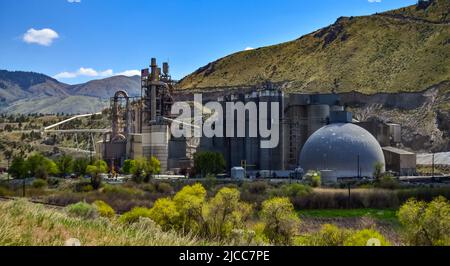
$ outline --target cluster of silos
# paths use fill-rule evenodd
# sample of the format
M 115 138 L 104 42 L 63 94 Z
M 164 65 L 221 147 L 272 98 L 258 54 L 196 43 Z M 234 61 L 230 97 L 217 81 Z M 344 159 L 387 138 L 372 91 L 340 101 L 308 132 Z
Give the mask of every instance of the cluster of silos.
M 286 140 L 287 142 L 285 152 L 285 169 L 294 169 L 298 166 L 299 158 L 299 154 L 303 146 L 311 135 L 324 126 L 328 124 L 331 111 L 343 110 L 343 108 L 339 102 L 339 96 L 335 94 L 290 94 L 287 99 L 285 119 L 286 129 L 289 133 Z
M 251 122 L 248 114 L 241 116 L 232 115 L 224 111 L 226 122 L 235 123 L 235 137 L 237 133 L 236 125 L 239 119 L 245 118 L 245 137 L 206 138 L 202 138 L 200 150 L 218 151 L 224 154 L 228 169 L 239 166 L 244 162 L 248 173 L 267 170 L 271 171 L 292 170 L 298 167 L 300 151 L 310 136 L 319 129 L 328 124 L 331 111 L 344 109 L 339 103 L 339 97 L 335 94 L 285 94 L 278 90 L 270 88 L 222 96 L 218 99 L 222 104 L 223 109 L 226 110 L 226 102 L 256 103 L 258 118 L 256 124 Z M 250 136 L 250 127 L 259 127 L 259 119 L 268 119 L 266 124 L 271 125 L 276 121 L 270 118 L 272 101 L 279 103 L 278 117 L 279 143 L 277 147 L 270 149 L 261 148 L 261 141 L 266 140 L 259 135 L 255 137 Z M 259 116 L 260 103 L 267 103 L 268 109 L 263 118 Z
M 221 103 L 224 115 L 224 138 L 215 137 L 211 138 L 202 137 L 199 149 L 219 152 L 223 154 L 227 163 L 227 169 L 239 166 L 244 166 L 249 174 L 258 170 L 280 170 L 284 169 L 283 162 L 283 146 L 281 143 L 283 140 L 284 129 L 281 124 L 283 120 L 284 98 L 282 91 L 277 90 L 267 89 L 245 93 L 239 93 L 222 96 L 217 101 Z M 269 127 L 274 126 L 277 120 L 279 131 L 274 134 L 280 135 L 279 139 L 280 143 L 277 147 L 265 149 L 261 147 L 262 141 L 266 141 L 270 138 L 262 138 L 259 133 L 260 119 L 266 119 Z M 227 109 L 227 103 L 242 103 L 246 108 L 245 114 L 232 110 Z M 278 119 L 271 119 L 272 107 L 272 103 L 278 103 Z M 243 120 L 245 131 L 244 136 L 238 136 L 238 123 Z M 226 128 L 232 123 L 234 126 L 234 137 L 227 136 Z M 267 103 L 267 113 L 260 112 L 261 103 Z M 256 113 L 256 116 L 250 116 L 249 111 Z M 256 131 L 256 135 L 249 134 Z M 255 119 L 256 121 L 250 120 Z

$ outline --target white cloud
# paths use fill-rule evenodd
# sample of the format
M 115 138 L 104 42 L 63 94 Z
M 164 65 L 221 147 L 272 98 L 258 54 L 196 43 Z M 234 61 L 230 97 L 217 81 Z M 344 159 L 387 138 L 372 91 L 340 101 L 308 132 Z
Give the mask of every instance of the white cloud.
M 369 3 L 378 3 L 382 2 L 382 0 L 368 0 Z
M 58 79 L 71 79 L 79 77 L 108 77 L 120 75 L 128 76 L 132 76 L 139 75 L 141 74 L 139 70 L 129 70 L 117 73 L 113 73 L 115 72 L 111 69 L 109 69 L 102 71 L 98 71 L 92 68 L 86 68 L 82 67 L 77 70 L 78 71 L 71 72 L 67 72 L 67 71 L 59 73 L 53 76 L 53 78 Z
M 33 28 L 30 28 L 23 36 L 23 41 L 30 44 L 34 43 L 37 44 L 45 46 L 49 46 L 52 44 L 53 40 L 59 38 L 59 37 L 58 33 L 51 29 L 47 28 L 41 29 L 42 30 L 37 30 Z
M 246 47 L 245 50 L 246 51 L 254 50 L 256 48 L 250 47 Z
M 79 3 L 82 1 L 80 0 L 67 0 L 67 2 L 72 3 Z
M 139 76 L 141 75 L 141 71 L 137 70 L 129 70 L 115 74 L 118 75 L 122 75 L 130 77 L 133 76 L 139 75 Z

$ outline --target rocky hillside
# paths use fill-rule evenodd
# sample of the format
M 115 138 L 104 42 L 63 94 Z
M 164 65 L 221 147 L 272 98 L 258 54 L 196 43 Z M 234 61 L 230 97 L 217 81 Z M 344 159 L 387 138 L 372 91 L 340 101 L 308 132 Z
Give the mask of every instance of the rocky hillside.
M 280 84 L 285 91 L 310 92 L 343 92 L 356 91 L 369 94 L 382 92 L 421 91 L 445 80 L 450 80 L 450 47 L 449 0 L 435 0 L 426 6 L 412 6 L 384 13 L 361 17 L 341 17 L 332 25 L 292 41 L 281 44 L 233 54 L 204 66 L 182 80 L 179 85 L 179 89 L 213 89 L 219 87 L 228 87 L 248 85 L 254 85 L 267 80 Z
M 109 98 L 113 96 L 118 89 L 125 90 L 132 96 L 136 96 L 140 95 L 140 80 L 139 76 L 130 77 L 122 76 L 116 76 L 99 80 L 91 81 L 83 84 L 75 85 L 71 85 L 65 84 L 43 74 L 28 72 L 0 70 L 0 112 L 23 113 L 87 113 L 99 111 L 107 106 Z

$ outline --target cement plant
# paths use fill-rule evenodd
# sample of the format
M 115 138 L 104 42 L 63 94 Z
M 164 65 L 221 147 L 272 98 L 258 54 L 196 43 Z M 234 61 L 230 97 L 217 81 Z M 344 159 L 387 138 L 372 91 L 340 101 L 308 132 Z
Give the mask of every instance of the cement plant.
M 286 257 L 296 261 L 304 254 L 274 253 L 272 246 L 450 246 L 450 0 L 404 0 L 410 6 L 390 1 L 268 1 L 166 1 L 141 1 L 138 5 L 123 1 L 61 1 L 51 5 L 45 0 L 22 6 L 11 0 L 0 2 L 0 25 L 2 57 L 0 64 L 0 246 L 175 246 L 183 248 L 167 256 L 167 263 L 264 262 Z M 210 245 L 231 252 L 224 258 L 209 251 Z M 135 249 L 116 253 L 131 258 Z M 20 11 L 23 21 L 14 17 Z M 244 14 L 235 10 L 253 10 Z

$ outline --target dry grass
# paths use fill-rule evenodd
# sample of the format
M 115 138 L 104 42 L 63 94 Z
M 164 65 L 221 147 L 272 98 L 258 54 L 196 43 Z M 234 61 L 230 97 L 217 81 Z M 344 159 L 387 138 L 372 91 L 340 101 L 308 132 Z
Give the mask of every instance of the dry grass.
M 52 209 L 47 208 L 41 205 L 33 204 L 23 200 L 19 201 L 0 202 L 0 246 L 61 246 L 70 238 L 78 238 L 84 246 L 175 246 L 208 245 L 215 244 L 200 240 L 192 236 L 182 236 L 174 232 L 164 232 L 150 220 L 142 219 L 139 223 L 129 226 L 121 224 L 114 220 L 109 220 L 102 218 L 90 220 L 86 220 L 79 218 L 70 217 L 60 210 Z

